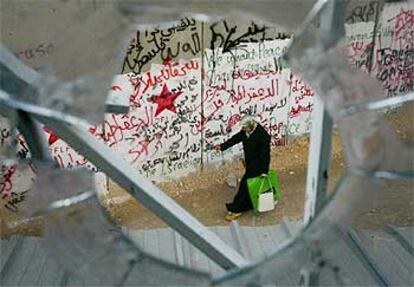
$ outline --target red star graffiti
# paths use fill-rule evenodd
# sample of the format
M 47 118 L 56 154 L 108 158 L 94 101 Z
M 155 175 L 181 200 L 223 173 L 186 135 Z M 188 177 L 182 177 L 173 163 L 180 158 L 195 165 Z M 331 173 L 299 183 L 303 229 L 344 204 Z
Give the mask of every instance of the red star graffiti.
M 176 113 L 176 107 L 174 106 L 174 102 L 177 97 L 183 93 L 181 92 L 170 92 L 166 84 L 164 84 L 161 94 L 159 96 L 153 97 L 153 102 L 157 104 L 158 105 L 155 114 L 155 116 L 159 115 L 160 113 L 166 109 L 167 109 L 175 113 Z
M 49 128 L 45 127 L 43 127 L 44 131 L 49 134 L 48 143 L 49 147 L 50 146 L 54 143 L 59 139 Z

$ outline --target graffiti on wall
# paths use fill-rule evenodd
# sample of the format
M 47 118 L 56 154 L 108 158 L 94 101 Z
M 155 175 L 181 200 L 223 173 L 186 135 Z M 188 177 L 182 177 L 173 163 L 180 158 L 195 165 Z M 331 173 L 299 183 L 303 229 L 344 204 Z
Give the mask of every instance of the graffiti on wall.
M 0 192 L 1 204 L 8 210 L 12 212 L 18 212 L 21 205 L 25 202 L 28 190 L 29 190 L 36 177 L 35 172 L 33 168 L 30 164 L 8 164 L 4 163 L 1 165 L 0 180 Z
M 242 47 L 246 43 L 261 42 L 278 39 L 285 39 L 290 38 L 290 34 L 278 32 L 262 24 L 258 24 L 253 22 L 240 28 L 240 24 L 236 25 L 224 20 L 208 25 L 191 18 L 186 17 L 181 19 L 174 25 L 168 28 L 156 28 L 152 30 L 137 31 L 128 48 L 123 64 L 122 73 L 133 72 L 137 74 L 150 69 L 152 63 L 160 64 L 167 60 L 188 59 L 199 57 L 203 46 L 208 48 L 214 52 L 216 48 L 221 48 L 224 53 L 233 51 L 233 49 Z M 207 31 L 202 35 L 204 29 Z
M 291 73 L 288 83 L 289 89 L 289 97 L 288 95 L 289 104 L 288 113 L 286 118 L 287 120 L 285 131 L 286 136 L 296 135 L 295 136 L 306 134 L 310 132 L 311 128 L 311 116 L 313 109 L 313 101 L 314 93 L 309 85 L 304 82 L 299 78 L 295 75 Z
M 203 163 L 222 161 L 221 155 L 209 151 L 208 147 L 223 141 L 238 131 L 240 118 L 246 114 L 254 115 L 272 136 L 272 146 L 285 145 L 289 136 L 297 136 L 310 132 L 314 93 L 309 85 L 294 74 L 279 60 L 290 41 L 289 35 L 275 32 L 268 27 L 254 23 L 237 25 L 227 20 L 205 26 L 191 18 L 184 18 L 169 28 L 138 31 L 132 40 L 124 60 L 123 73 L 117 76 L 110 88 L 110 92 L 129 99 L 130 113 L 125 115 L 107 114 L 102 125 L 90 127 L 89 132 L 122 156 L 136 171 L 154 180 L 164 180 L 195 170 Z M 349 63 L 355 68 L 369 72 L 380 80 L 385 88 L 392 94 L 403 92 L 412 87 L 413 59 L 413 11 L 407 8 L 387 8 L 380 19 L 378 33 L 374 35 L 373 11 L 377 11 L 376 0 L 352 7 L 346 28 L 346 45 Z M 78 154 L 49 130 L 45 130 L 52 156 L 61 167 L 68 168 L 81 166 L 100 172 L 82 156 Z M 19 155 L 23 158 L 28 156 L 29 151 L 21 139 Z M 225 152 L 225 159 L 240 153 L 240 146 Z M 9 137 L 7 130 L 1 131 L 2 141 L 7 141 Z M 375 46 L 371 43 L 375 37 Z
M 392 96 L 414 90 L 414 10 L 409 4 L 401 5 L 395 5 L 386 6 L 381 16 L 381 20 L 376 37 L 374 60 L 373 61 L 373 74 L 380 82 L 383 88 L 387 91 L 389 96 Z
M 137 74 L 149 69 L 153 63 L 161 63 L 168 59 L 185 58 L 194 58 L 198 56 L 201 49 L 201 32 L 200 23 L 191 18 L 185 17 L 178 22 L 177 24 L 165 29 L 157 28 L 153 30 L 137 31 L 128 48 L 123 64 L 122 73 L 133 72 Z
M 225 20 L 209 25 L 209 33 L 210 42 L 209 49 L 214 52 L 217 49 L 221 49 L 222 53 L 232 52 L 231 51 L 242 48 L 249 43 L 260 43 L 277 39 L 282 40 L 290 38 L 290 35 L 286 33 L 271 33 L 271 29 L 266 25 L 253 22 L 246 26 L 240 27 L 240 25 L 232 24 Z
M 348 4 L 348 12 L 345 21 L 346 23 L 351 24 L 363 22 L 374 22 L 377 14 L 380 8 L 380 1 L 359 1 L 355 3 L 352 3 L 351 0 Z
M 354 68 L 369 73 L 371 68 L 372 55 L 373 51 L 374 29 L 374 22 L 361 22 L 360 23 L 350 24 L 345 24 L 346 32 L 346 48 L 348 59 L 348 63 Z
M 205 81 L 205 88 L 203 96 L 203 113 L 205 118 L 203 139 L 207 145 L 218 144 L 238 131 L 240 118 L 247 114 L 256 116 L 258 121 L 268 130 L 272 137 L 272 145 L 282 145 L 285 138 L 284 127 L 287 123 L 288 98 L 289 94 L 287 83 L 289 79 L 290 71 L 280 61 L 280 57 L 286 49 L 290 40 L 274 40 L 257 43 L 245 43 L 242 47 L 233 49 L 232 53 L 227 53 L 221 48 L 214 51 L 206 50 L 205 60 L 207 69 Z M 206 155 L 206 162 L 214 160 L 217 154 L 209 151 Z M 225 152 L 229 155 L 240 152 L 240 146 Z
M 110 114 L 106 116 L 103 127 L 103 139 L 112 149 L 119 153 L 139 172 L 149 177 L 154 178 L 193 169 L 200 163 L 200 137 L 198 136 L 201 101 L 199 95 L 201 88 L 201 64 L 199 59 L 195 59 L 175 61 L 167 59 L 163 64 L 153 64 L 150 70 L 140 74 L 130 73 L 120 76 L 123 82 L 122 89 L 133 91 L 130 95 L 130 113 L 126 115 Z
M 4 208 L 11 212 L 18 212 L 21 205 L 25 202 L 28 191 L 35 178 L 35 171 L 32 165 L 27 163 L 17 164 L 16 161 L 6 159 L 11 155 L 14 154 L 19 158 L 23 159 L 30 156 L 30 151 L 21 134 L 15 135 L 9 122 L 5 116 L 0 115 L 1 136 L 0 143 L 0 148 L 1 152 L 0 157 L 0 200 L 1 208 Z
M 54 48 L 54 44 L 50 43 L 41 43 L 35 46 L 22 49 L 15 52 L 16 57 L 19 59 L 24 60 L 32 60 L 44 57 L 49 55 L 53 53 Z

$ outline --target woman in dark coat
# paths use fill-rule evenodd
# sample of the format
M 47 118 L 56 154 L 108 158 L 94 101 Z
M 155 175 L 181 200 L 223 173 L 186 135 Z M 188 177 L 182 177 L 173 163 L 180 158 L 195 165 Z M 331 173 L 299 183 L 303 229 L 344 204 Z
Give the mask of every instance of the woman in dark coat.
M 247 179 L 250 178 L 256 177 L 269 172 L 270 157 L 270 136 L 265 129 L 250 116 L 246 116 L 240 121 L 241 129 L 242 130 L 225 142 L 219 145 L 215 145 L 213 148 L 218 151 L 223 151 L 242 141 L 245 160 L 245 165 L 246 171 L 240 183 L 238 192 L 234 198 L 232 203 L 226 203 L 228 213 L 225 219 L 231 221 L 241 216 L 243 212 L 247 211 L 253 208 L 251 200 L 248 192 Z

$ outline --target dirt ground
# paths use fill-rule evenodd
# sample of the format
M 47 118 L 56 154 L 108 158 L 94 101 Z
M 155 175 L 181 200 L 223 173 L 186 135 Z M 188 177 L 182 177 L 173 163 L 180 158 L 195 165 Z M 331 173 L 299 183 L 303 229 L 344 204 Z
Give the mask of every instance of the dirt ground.
M 190 213 L 207 226 L 216 226 L 229 224 L 224 219 L 226 212 L 224 203 L 231 201 L 237 190 L 228 186 L 226 182 L 228 173 L 234 171 L 240 178 L 243 173 L 242 163 L 236 159 L 218 167 L 205 167 L 203 171 L 198 171 L 172 182 L 161 183 L 157 184 L 164 192 L 175 200 Z M 271 167 L 277 171 L 281 185 L 282 195 L 281 199 L 275 210 L 266 213 L 256 214 L 252 212 L 247 212 L 238 220 L 241 225 L 252 226 L 268 225 L 279 223 L 284 216 L 295 221 L 301 221 L 303 217 L 308 150 L 308 140 L 305 136 L 297 139 L 289 145 L 276 148 L 271 152 Z M 378 197 L 381 204 L 374 208 L 362 210 L 360 216 L 360 225 L 366 228 L 373 228 L 381 226 L 384 222 L 400 226 L 414 226 L 414 188 L 412 180 L 403 184 L 402 189 L 393 187 L 382 190 Z M 165 223 L 145 208 L 114 183 L 110 182 L 108 197 L 103 200 L 104 205 L 109 209 L 112 215 L 119 224 L 135 229 L 148 229 L 166 226 Z M 0 208 L 0 238 L 6 238 L 13 234 L 34 235 L 40 235 L 42 228 L 42 219 L 19 221 L 15 214 L 8 214 L 4 209 Z M 414 145 L 414 103 L 388 115 L 391 124 L 405 144 Z M 332 191 L 344 170 L 344 158 L 339 136 L 335 131 L 332 141 L 332 149 L 331 164 L 328 181 L 328 191 Z
M 214 167 L 207 167 L 202 171 L 192 173 L 174 182 L 159 183 L 158 186 L 205 225 L 210 226 L 229 225 L 224 219 L 226 212 L 224 203 L 231 202 L 237 191 L 237 188 L 230 188 L 227 183 L 227 175 L 233 171 L 240 179 L 243 174 L 243 167 L 239 160 L 235 159 L 225 164 Z M 302 138 L 296 140 L 292 145 L 275 148 L 271 154 L 271 168 L 276 169 L 281 184 L 282 196 L 275 210 L 269 212 L 257 214 L 252 211 L 247 212 L 238 220 L 240 224 L 250 226 L 269 225 L 279 223 L 284 216 L 295 221 L 303 220 L 304 200 L 307 167 L 308 147 L 308 138 Z M 118 222 L 131 228 L 147 229 L 166 226 L 161 220 L 128 195 L 116 183 L 110 182 L 109 195 L 106 201 L 107 206 Z M 344 166 L 341 146 L 338 135 L 336 133 L 333 138 L 333 148 L 332 165 L 329 175 L 329 188 L 333 187 L 339 178 Z

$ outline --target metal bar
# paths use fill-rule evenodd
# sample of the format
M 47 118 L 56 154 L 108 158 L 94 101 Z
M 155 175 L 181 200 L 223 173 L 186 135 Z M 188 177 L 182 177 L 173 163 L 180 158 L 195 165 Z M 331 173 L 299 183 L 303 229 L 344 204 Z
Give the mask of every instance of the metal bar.
M 157 187 L 147 179 L 136 172 L 122 158 L 103 143 L 99 141 L 88 132 L 87 123 L 74 117 L 62 118 L 59 113 L 35 106 L 14 101 L 4 93 L 0 91 L 0 104 L 7 105 L 13 108 L 22 109 L 27 112 L 35 119 L 44 124 L 79 153 L 86 157 L 89 161 L 115 181 L 134 197 L 142 203 L 195 246 L 198 248 L 219 265 L 226 269 L 247 265 L 248 261 L 233 249 L 226 244 L 211 231 L 204 226 L 200 222 Z
M 330 0 L 318 0 L 313 6 L 309 13 L 306 16 L 304 20 L 296 31 L 295 34 L 295 38 L 297 39 L 303 36 L 306 32 L 309 26 L 311 25 L 315 18 L 317 18 L 329 1 Z M 292 41 L 291 46 L 294 45 L 292 43 L 296 40 Z
M 7 246 L 8 250 L 8 251 L 12 248 L 11 252 L 5 252 L 3 248 L 5 248 L 3 241 L 0 245 L 1 250 L 0 263 L 0 282 L 2 282 L 4 275 L 8 272 L 9 266 L 14 259 L 16 253 L 20 248 L 23 242 L 24 238 L 23 236 L 18 236 L 16 235 L 9 239 L 8 238 L 9 241 Z M 14 245 L 10 246 L 10 241 L 14 241 Z
M 351 230 L 347 232 L 343 231 L 338 226 L 340 234 L 342 234 L 345 241 L 366 269 L 373 277 L 377 282 L 379 286 L 390 286 L 390 284 L 371 258 L 368 253 L 362 245 L 355 231 Z
M 319 97 L 314 97 L 314 110 L 312 114 L 312 128 L 310 136 L 310 143 L 309 150 L 305 200 L 304 221 L 305 225 L 309 223 L 312 219 L 322 208 L 326 194 L 326 190 L 330 158 L 333 123 L 332 119 L 325 109 L 325 105 Z M 327 2 L 321 14 L 320 32 L 321 36 L 316 44 L 321 53 L 334 46 L 344 33 L 345 4 L 343 0 L 336 0 Z M 319 286 L 320 272 L 318 266 L 313 266 L 303 278 L 304 279 L 303 286 Z
M 292 238 L 294 236 L 295 232 L 292 227 L 291 223 L 288 218 L 284 217 L 281 224 L 282 228 L 288 237 L 288 238 Z
M 362 103 L 352 105 L 341 109 L 338 113 L 339 116 L 346 116 L 351 115 L 358 112 L 367 111 L 374 111 L 393 107 L 414 101 L 414 92 L 401 95 L 373 101 Z
M 205 71 L 204 65 L 205 57 L 205 53 L 204 40 L 202 40 L 201 43 L 201 65 L 200 78 L 201 90 L 200 92 L 201 96 L 200 105 L 201 113 L 200 111 L 201 123 L 200 142 L 201 146 L 200 150 L 201 156 L 200 168 L 202 172 L 203 171 L 204 165 L 204 116 L 204 97 L 205 85 L 204 87 Z M 201 39 L 204 39 L 204 23 L 205 22 L 201 21 Z
M 52 161 L 46 141 L 44 133 L 39 123 L 35 122 L 29 114 L 23 111 L 19 110 L 17 112 L 17 125 L 18 129 L 22 134 L 25 140 L 29 147 L 31 154 L 32 158 L 43 161 Z
M 29 87 L 35 91 L 36 91 L 36 87 L 42 79 L 42 75 L 30 67 L 26 65 L 16 57 L 16 56 L 0 43 L 0 66 L 2 65 L 14 75 L 13 81 L 20 83 L 22 88 Z M 108 113 L 127 114 L 129 110 L 129 102 L 128 97 L 121 97 L 114 93 L 108 92 L 107 98 L 105 102 L 106 112 Z M 9 92 L 7 88 L 8 83 L 1 83 L 7 87 L 0 87 L 0 88 Z
M 184 257 L 183 244 L 182 238 L 177 234 L 179 233 L 174 232 L 174 242 L 176 258 L 178 265 L 183 266 L 185 265 Z
M 19 251 L 22 247 L 23 243 L 26 238 L 26 237 L 21 236 L 17 236 L 16 240 L 16 244 L 13 246 L 13 250 L 10 253 L 7 258 L 4 258 L 2 254 L 1 259 L 0 279 L 0 282 L 3 283 L 6 275 L 9 271 L 11 267 L 10 267 L 16 259 L 17 255 Z
M 410 180 L 414 179 L 414 171 L 410 170 L 404 171 L 396 171 L 374 170 L 366 170 L 359 168 L 353 168 L 348 171 L 348 172 L 353 175 L 372 179 L 375 178 L 379 179 L 396 180 Z
M 323 200 L 326 196 L 326 190 L 331 149 L 331 137 L 333 125 L 332 119 L 328 114 L 322 101 L 318 97 L 314 97 L 314 110 L 312 114 L 312 128 L 310 137 L 310 141 L 305 199 L 304 222 L 306 224 L 317 214 L 321 207 Z M 339 34 L 344 32 L 344 26 L 345 4 L 343 0 L 335 0 L 327 3 L 325 9 L 321 15 L 321 28 L 329 34 L 336 35 L 332 39 L 328 36 L 321 39 L 323 49 L 328 49 L 337 42 L 335 41 Z
M 252 253 L 247 244 L 244 236 L 243 236 L 241 228 L 237 221 L 237 220 L 231 222 L 230 226 L 230 230 L 233 240 L 236 244 L 236 249 L 247 258 L 253 258 Z
M 412 256 L 414 256 L 414 248 L 410 242 L 402 235 L 400 231 L 397 230 L 397 229 L 390 225 L 386 225 L 384 229 L 388 234 L 392 235 L 405 250 Z
M 304 224 L 307 224 L 317 214 L 321 207 L 322 202 L 326 195 L 326 190 L 331 149 L 332 120 L 326 111 L 323 102 L 318 98 L 314 98 L 314 106 L 315 108 L 312 114 L 312 128 L 310 138 L 310 142 L 308 158 L 308 165 L 306 185 L 304 220 Z
M 24 64 L 11 52 L 0 43 L 0 63 L 2 63 L 16 75 L 22 80 L 28 84 L 33 86 L 41 79 L 41 75 L 36 71 Z
M 376 4 L 376 12 L 375 16 L 373 32 L 372 39 L 372 46 L 370 50 L 370 53 L 367 60 L 368 66 L 368 74 L 371 74 L 373 64 L 372 62 L 374 58 L 375 48 L 377 32 L 379 17 L 382 11 L 383 7 L 383 1 L 377 1 Z
M 96 196 L 96 192 L 94 191 L 87 191 L 85 192 L 77 195 L 62 199 L 54 201 L 50 203 L 45 207 L 39 210 L 35 210 L 30 216 L 31 217 L 36 217 L 49 214 L 50 213 L 59 209 L 69 207 L 86 201 L 87 200 Z

